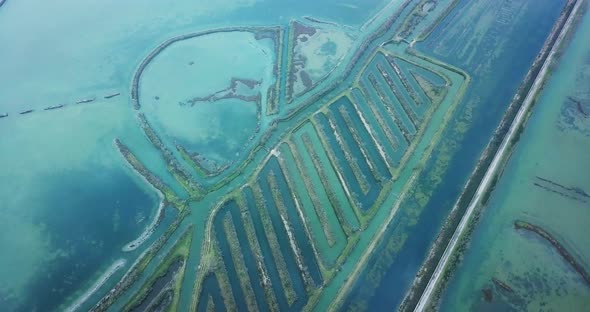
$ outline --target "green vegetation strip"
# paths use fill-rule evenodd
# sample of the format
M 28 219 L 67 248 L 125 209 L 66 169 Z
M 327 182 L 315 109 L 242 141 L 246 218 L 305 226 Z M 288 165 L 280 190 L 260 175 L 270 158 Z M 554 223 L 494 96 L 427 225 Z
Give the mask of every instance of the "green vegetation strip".
M 294 253 L 296 262 L 304 279 L 305 287 L 308 293 L 314 287 L 308 270 L 304 263 L 300 248 L 298 247 L 295 235 L 293 232 L 291 222 L 289 221 L 287 209 L 284 203 L 283 197 L 279 188 L 275 172 L 271 171 L 267 177 L 268 184 L 269 183 L 275 206 L 278 211 L 282 222 L 289 239 L 290 246 Z M 310 239 L 306 236 L 308 240 Z
M 209 295 L 208 298 L 207 306 L 206 308 L 206 312 L 213 312 L 217 311 L 215 307 L 215 304 L 211 295 Z
M 388 57 L 387 59 L 388 63 L 392 68 L 400 80 L 403 86 L 406 90 L 410 96 L 412 100 L 417 104 L 415 105 L 420 105 L 421 101 L 413 87 L 410 84 L 408 80 L 406 75 L 402 74 L 402 71 L 393 57 Z M 391 77 L 387 76 L 383 76 L 387 79 L 385 80 L 391 79 Z M 388 84 L 393 85 L 388 80 Z M 385 72 L 384 68 L 383 71 L 379 70 L 383 73 Z M 380 64 L 377 64 L 378 68 L 380 67 Z
M 151 185 L 158 190 L 164 195 L 165 200 L 171 204 L 174 207 L 180 211 L 186 210 L 187 206 L 186 202 L 177 197 L 174 191 L 167 185 L 158 177 L 150 172 L 137 158 L 130 150 L 127 146 L 122 143 L 119 139 L 115 139 L 115 144 L 121 154 L 125 159 L 130 166 Z
M 191 174 L 186 171 L 176 159 L 172 153 L 166 147 L 155 131 L 153 129 L 144 115 L 140 113 L 138 116 L 141 126 L 149 140 L 156 148 L 160 152 L 166 163 L 169 171 L 190 195 L 192 199 L 197 200 L 202 198 L 204 194 L 200 187 L 194 183 Z
M 300 180 L 305 184 L 305 190 L 299 190 L 307 193 L 314 209 L 314 213 L 319 220 L 325 237 L 330 248 L 334 246 L 336 242 L 326 213 L 327 207 L 323 207 L 313 186 L 311 180 L 312 178 L 308 175 L 302 159 L 296 146 L 290 140 L 281 151 L 285 152 L 290 151 L 295 163 L 294 166 L 285 165 L 293 171 L 295 167 L 298 169 Z M 313 218 L 312 216 L 307 216 L 305 219 Z M 320 238 L 313 238 L 317 241 Z M 307 214 L 311 215 L 312 213 Z
M 273 292 L 274 289 L 265 266 L 260 245 L 256 236 L 254 225 L 243 196 L 243 192 L 235 199 L 241 211 L 241 216 L 244 227 L 250 247 L 256 259 L 257 267 L 257 272 L 262 282 L 262 286 L 264 290 L 267 303 L 268 303 L 270 311 L 274 312 L 279 311 L 278 304 Z M 256 207 L 252 207 L 253 209 L 257 209 Z M 252 286 L 256 288 L 256 285 Z
M 462 0 L 453 0 L 453 2 L 445 8 L 445 9 L 437 18 L 437 19 L 426 28 L 423 31 L 423 32 L 414 40 L 418 42 L 426 40 L 432 33 L 436 28 L 451 12 Z
M 190 246 L 192 241 L 192 237 L 194 226 L 190 225 L 184 232 L 158 266 L 156 270 L 144 284 L 138 292 L 124 305 L 123 310 L 126 311 L 130 311 L 141 304 L 149 296 L 155 282 L 160 278 L 164 277 L 173 263 L 180 260 L 182 264 L 181 266 L 171 279 L 175 282 L 173 288 L 174 296 L 171 305 L 165 310 L 170 311 L 177 311 L 177 307 L 186 263 L 190 250 Z M 154 296 L 159 294 L 150 294 Z
M 388 168 L 390 174 L 393 176 L 395 163 L 391 158 L 391 155 L 384 150 L 386 149 L 382 143 L 383 140 L 377 139 L 378 134 L 376 132 L 373 126 L 368 123 L 366 119 L 365 115 L 359 107 L 358 103 L 356 103 L 356 99 L 350 94 L 346 96 L 348 97 L 352 106 L 356 113 L 359 117 L 362 123 L 366 129 L 373 143 L 376 147 L 378 152 Z M 395 150 L 396 148 L 392 143 L 391 147 Z M 351 118 L 348 115 L 347 118 Z M 395 141 L 394 144 L 398 144 Z M 368 113 L 371 114 L 371 112 Z M 387 136 L 387 134 L 384 135 Z
M 280 249 L 278 240 L 274 231 L 271 219 L 268 214 L 267 207 L 268 204 L 262 194 L 261 188 L 257 184 L 252 186 L 254 197 L 257 204 L 255 209 L 259 209 L 260 214 L 267 239 L 271 247 L 271 251 L 277 268 L 282 285 L 282 289 L 284 290 L 288 304 L 291 305 L 297 300 L 297 296 L 289 274 L 287 266 Z
M 326 148 L 323 144 L 316 129 L 310 124 L 308 124 L 312 133 L 302 133 L 301 138 L 305 149 L 312 160 L 313 166 L 319 177 L 329 202 L 337 217 L 339 223 L 348 238 L 358 227 L 358 219 L 356 214 L 345 194 L 341 198 L 337 195 L 329 176 L 332 176 L 334 181 L 343 181 L 334 176 L 341 175 L 337 170 L 337 165 L 329 159 L 329 155 L 326 154 Z M 312 141 L 312 137 L 320 145 L 321 149 L 316 150 Z M 341 184 L 340 187 L 344 193 L 346 193 L 344 184 Z M 326 165 L 319 153 L 323 154 L 325 161 L 329 163 Z M 313 171 L 313 168 L 308 169 Z
M 441 86 L 437 86 L 423 77 L 419 74 L 411 70 L 410 71 L 418 84 L 424 91 L 427 97 L 430 98 L 433 104 L 438 104 L 443 100 L 446 95 L 447 88 Z
M 404 138 L 410 146 L 414 140 L 414 137 L 400 120 L 398 117 L 401 112 L 393 112 L 394 105 L 389 97 L 381 87 L 373 73 L 370 73 L 368 76 L 369 81 L 379 97 L 382 103 L 385 108 L 387 116 L 392 120 L 402 133 Z M 414 124 L 414 121 L 411 123 Z
M 177 143 L 176 148 L 180 154 L 183 160 L 190 165 L 197 174 L 202 177 L 211 177 L 215 176 L 219 174 L 230 165 L 226 165 L 217 170 L 213 172 L 209 170 L 202 165 L 201 166 L 201 161 L 197 157 L 197 156 L 192 154 L 181 145 Z
M 276 55 L 275 63 L 273 66 L 273 74 L 276 80 L 273 88 L 269 88 L 267 92 L 267 100 L 266 115 L 273 115 L 279 113 L 280 95 L 280 89 L 282 73 L 281 69 L 282 67 L 282 59 L 283 55 L 282 51 L 283 47 L 284 33 L 282 27 L 276 26 L 276 37 L 277 38 L 273 37 L 273 41 L 275 46 L 275 57 Z
M 349 129 L 356 144 L 359 148 L 363 157 L 369 168 L 372 174 L 377 180 L 379 183 L 383 183 L 383 176 L 378 170 L 376 166 L 368 155 L 369 151 L 366 146 L 366 144 L 372 144 L 371 140 L 368 143 L 366 139 L 362 139 L 357 131 L 356 127 L 351 119 L 349 112 L 342 106 L 338 108 L 338 109 L 346 125 Z
M 219 283 L 219 285 L 224 302 L 227 311 L 237 311 L 237 306 L 234 293 L 233 293 L 231 283 L 228 276 L 227 269 L 225 265 L 224 259 L 222 259 L 218 240 L 213 240 L 212 245 L 213 271 L 207 274 L 215 274 Z M 211 229 L 211 235 L 216 238 L 215 229 Z M 203 292 L 202 288 L 199 292 Z M 226 259 L 230 261 L 232 259 Z
M 438 0 L 420 0 L 414 7 L 412 10 L 404 20 L 403 24 L 400 27 L 396 34 L 398 37 L 406 39 L 408 37 L 412 34 L 416 26 L 420 24 L 427 16 L 427 12 L 426 14 L 422 12 L 422 7 L 428 2 L 435 2 Z
M 185 209 L 180 211 L 177 217 L 165 232 L 144 252 L 123 277 L 108 294 L 99 301 L 90 311 L 93 312 L 100 312 L 105 311 L 110 308 L 113 303 L 130 287 L 138 280 L 140 276 L 176 230 L 184 218 L 190 213 L 190 209 Z
M 326 115 L 329 125 L 331 129 L 334 133 L 337 141 L 344 153 L 345 159 L 349 164 L 356 179 L 359 184 L 364 196 L 368 193 L 371 187 L 371 186 L 367 180 L 367 178 L 362 171 L 359 165 L 359 160 L 352 154 L 352 150 L 348 144 L 343 138 L 343 135 L 340 128 L 336 124 L 331 113 L 328 112 Z
M 224 232 L 230 247 L 231 259 L 224 259 L 224 261 L 233 261 L 242 291 L 244 295 L 248 311 L 257 311 L 256 297 L 253 291 L 253 285 L 249 277 L 248 271 L 240 248 L 249 248 L 246 246 L 240 246 L 240 245 L 230 212 L 226 212 L 223 218 L 223 230 Z
M 386 125 L 386 123 L 379 111 L 374 101 L 368 94 L 367 90 L 367 86 L 359 82 L 359 89 L 367 104 L 367 105 L 375 118 L 379 126 L 383 131 L 390 145 L 396 150 L 400 148 L 398 140 L 391 131 L 390 127 Z
M 311 121 L 317 134 L 317 136 L 321 143 L 331 163 L 335 173 L 337 174 L 340 185 L 343 187 L 346 194 L 352 207 L 354 207 L 355 214 L 360 221 L 361 217 L 361 213 L 360 210 L 357 206 L 357 195 L 352 193 L 348 189 L 347 184 L 342 174 L 343 170 L 337 160 L 338 159 L 331 148 L 325 133 L 325 127 L 319 122 L 314 118 L 312 118 Z M 330 181 L 325 181 L 328 183 Z
M 405 78 L 394 63 L 390 63 L 390 65 L 394 70 L 395 74 L 402 83 L 402 87 L 398 88 L 390 75 L 386 71 L 377 60 L 376 65 L 377 69 L 381 75 L 380 79 L 384 80 L 392 93 L 393 93 L 394 97 L 401 108 L 401 111 L 398 110 L 400 115 L 404 113 L 409 119 L 414 128 L 420 128 L 421 120 L 411 108 L 407 102 L 405 96 L 401 93 L 414 93 L 409 91 L 413 89 L 406 89 L 405 85 L 407 84 L 407 80 L 404 84 Z M 389 96 L 385 96 L 386 101 L 391 104 L 393 102 Z M 419 101 L 415 101 L 416 105 L 418 105 Z
M 310 229 L 310 226 L 307 221 L 306 214 L 304 211 L 305 207 L 301 207 L 305 204 L 297 193 L 297 185 L 293 178 L 290 175 L 289 168 L 293 168 L 293 167 L 286 163 L 283 155 L 278 155 L 280 156 L 276 156 L 280 166 L 282 174 L 285 178 L 287 184 L 290 191 L 290 195 L 300 217 L 305 231 L 312 247 L 315 257 L 322 266 L 322 258 L 316 247 L 317 239 L 315 238 L 313 229 Z M 320 225 L 323 227 L 325 226 L 322 224 Z

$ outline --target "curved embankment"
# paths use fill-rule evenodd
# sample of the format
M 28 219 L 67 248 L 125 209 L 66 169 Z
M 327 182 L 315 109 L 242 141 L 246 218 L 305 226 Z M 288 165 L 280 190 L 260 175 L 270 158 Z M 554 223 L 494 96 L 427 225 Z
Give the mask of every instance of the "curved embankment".
M 278 35 L 281 30 L 281 26 L 262 26 L 258 27 L 254 26 L 237 26 L 235 27 L 229 27 L 212 29 L 178 36 L 166 40 L 160 44 L 154 49 L 142 60 L 135 73 L 132 81 L 131 96 L 134 108 L 138 110 L 141 106 L 139 102 L 139 87 L 141 75 L 150 62 L 163 51 L 174 43 L 198 37 L 215 33 L 238 32 L 250 32 L 254 33 L 268 31 L 276 31 Z
M 545 230 L 539 226 L 521 220 L 517 220 L 513 223 L 516 230 L 526 230 L 534 233 L 538 235 L 547 241 L 556 249 L 563 259 L 567 261 L 582 278 L 590 287 L 590 275 L 585 269 L 567 249 L 549 233 Z
M 446 270 L 449 260 L 456 250 L 466 229 L 468 229 L 473 214 L 477 207 L 481 205 L 486 199 L 491 189 L 497 180 L 499 171 L 504 163 L 505 158 L 510 152 L 514 141 L 518 138 L 528 115 L 529 111 L 533 104 L 536 96 L 540 90 L 547 75 L 550 67 L 561 44 L 572 26 L 576 14 L 581 6 L 583 0 L 570 0 L 576 3 L 567 16 L 567 19 L 553 44 L 549 53 L 545 60 L 541 69 L 538 73 L 517 114 L 484 176 L 463 216 L 434 271 L 414 310 L 415 311 L 424 311 L 428 306 L 441 278 Z
M 128 252 L 132 251 L 136 249 L 146 241 L 154 232 L 156 228 L 161 221 L 164 215 L 165 201 L 163 193 L 156 189 L 158 193 L 160 199 L 160 203 L 157 211 L 155 216 L 151 223 L 142 233 L 139 237 L 125 245 L 121 251 Z
M 97 290 L 101 288 L 104 284 L 115 272 L 124 267 L 126 263 L 126 259 L 119 259 L 109 267 L 105 273 L 100 277 L 92 287 L 81 296 L 72 304 L 65 310 L 68 312 L 72 312 L 78 310 L 82 304 L 88 300 Z

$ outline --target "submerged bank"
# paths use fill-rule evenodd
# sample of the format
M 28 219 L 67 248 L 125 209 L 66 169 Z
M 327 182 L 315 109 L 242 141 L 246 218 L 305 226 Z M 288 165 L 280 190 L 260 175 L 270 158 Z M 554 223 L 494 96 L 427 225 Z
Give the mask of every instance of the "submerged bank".
M 590 274 L 586 270 L 582 264 L 565 248 L 562 243 L 561 243 L 547 231 L 541 227 L 537 225 L 521 220 L 517 220 L 513 223 L 516 230 L 524 230 L 532 232 L 536 234 L 545 240 L 555 248 L 562 258 L 570 264 L 579 275 L 583 278 L 586 283 L 590 286 Z

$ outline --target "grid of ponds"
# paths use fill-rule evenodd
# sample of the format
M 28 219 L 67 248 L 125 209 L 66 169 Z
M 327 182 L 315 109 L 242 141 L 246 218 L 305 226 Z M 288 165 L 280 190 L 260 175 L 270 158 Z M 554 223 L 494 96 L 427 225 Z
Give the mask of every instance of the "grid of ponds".
M 421 138 L 430 117 L 445 97 L 451 84 L 447 69 L 416 57 L 379 50 L 358 76 L 352 87 L 319 109 L 290 132 L 284 140 L 275 146 L 250 182 L 230 194 L 218 207 L 211 219 L 211 243 L 220 255 L 217 259 L 223 265 L 211 265 L 201 277 L 202 281 L 197 297 L 198 307 L 217 305 L 222 297 L 225 306 L 235 307 L 239 310 L 300 310 L 308 303 L 309 299 L 328 283 L 352 251 L 368 226 L 377 210 L 386 208 L 383 201 L 393 183 L 407 183 L 402 180 L 396 181 L 400 170 Z M 227 275 L 228 281 L 210 281 Z

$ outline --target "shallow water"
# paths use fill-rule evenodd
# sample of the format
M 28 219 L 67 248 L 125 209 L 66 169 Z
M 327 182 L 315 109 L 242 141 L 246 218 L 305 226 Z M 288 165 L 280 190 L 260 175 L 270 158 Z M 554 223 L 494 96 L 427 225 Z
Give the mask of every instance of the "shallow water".
M 158 154 L 145 139 L 132 112 L 128 93 L 132 76 L 140 60 L 156 45 L 171 36 L 214 26 L 257 25 L 285 25 L 290 18 L 307 15 L 359 25 L 381 6 L 382 0 L 366 1 L 351 8 L 338 1 L 275 1 L 270 3 L 258 1 L 182 1 L 172 4 L 159 1 L 98 1 L 85 3 L 69 0 L 52 1 L 25 0 L 21 1 L 6 1 L 0 9 L 0 100 L 0 113 L 10 114 L 0 122 L 0 159 L 4 165 L 0 172 L 0 222 L 2 230 L 0 237 L 0 301 L 7 310 L 31 310 L 36 306 L 48 310 L 59 307 L 71 295 L 80 293 L 112 263 L 121 257 L 131 257 L 132 262 L 138 253 L 123 254 L 120 248 L 140 235 L 153 218 L 159 203 L 158 195 L 130 170 L 113 145 L 113 138 L 122 138 L 151 171 L 155 172 L 179 194 L 185 193 L 165 169 Z M 219 150 L 212 152 L 222 158 L 235 153 L 236 149 L 217 143 Z M 43 111 L 47 106 L 66 105 L 55 110 Z M 35 111 L 24 116 L 17 114 L 29 108 Z M 78 101 L 94 98 L 92 103 L 73 104 Z M 122 94 L 109 100 L 102 97 L 116 93 Z M 242 124 L 232 124 L 241 130 Z
M 159 44 L 172 37 L 198 31 L 231 26 L 287 26 L 290 19 L 308 16 L 343 25 L 326 27 L 337 44 L 321 36 L 321 55 L 328 58 L 309 59 L 312 78 L 319 79 L 339 61 L 348 62 L 360 43 L 348 40 L 365 36 L 363 24 L 385 5 L 385 0 L 355 1 L 268 1 L 246 0 L 198 1 L 101 1 L 86 3 L 70 0 L 60 0 L 49 3 L 36 0 L 7 1 L 0 9 L 0 45 L 7 48 L 0 49 L 0 112 L 10 116 L 0 119 L 0 220 L 0 305 L 9 310 L 62 310 L 93 284 L 110 265 L 121 258 L 127 262 L 81 309 L 90 308 L 166 228 L 176 216 L 168 206 L 166 219 L 149 240 L 130 253 L 121 248 L 138 237 L 153 220 L 161 200 L 160 195 L 132 170 L 112 143 L 116 137 L 126 144 L 138 159 L 181 199 L 194 195 L 169 172 L 166 162 L 141 131 L 130 97 L 133 76 L 141 61 Z M 141 81 L 142 111 L 177 159 L 176 143 L 219 164 L 234 163 L 228 174 L 238 166 L 242 173 L 189 206 L 191 212 L 136 282 L 111 309 L 116 310 L 145 282 L 182 228 L 196 224 L 180 295 L 180 308 L 188 311 L 200 267 L 207 218 L 221 197 L 257 178 L 267 201 L 273 204 L 273 193 L 265 175 L 255 177 L 257 168 L 285 132 L 304 120 L 321 105 L 342 95 L 350 84 L 351 99 L 368 115 L 367 101 L 361 98 L 356 79 L 360 65 L 354 67 L 343 83 L 290 118 L 284 118 L 295 105 L 282 110 L 277 129 L 243 167 L 239 167 L 266 129 L 276 126 L 271 122 L 277 118 L 255 103 L 232 98 L 219 101 L 200 101 L 193 107 L 175 104 L 225 89 L 228 78 L 260 79 L 262 90 L 273 85 L 272 64 L 282 57 L 281 64 L 287 68 L 288 43 L 283 44 L 283 53 L 275 56 L 271 39 L 258 40 L 250 33 L 234 33 L 221 36 L 209 35 L 169 48 L 149 64 Z M 404 167 L 394 169 L 398 179 L 380 210 L 373 203 L 392 174 L 372 141 L 350 103 L 342 104 L 359 132 L 348 131 L 346 116 L 334 105 L 315 117 L 326 130 L 330 147 L 338 151 L 338 166 L 347 167 L 343 187 L 311 123 L 295 131 L 293 142 L 301 154 L 307 149 L 298 136 L 311 134 L 311 142 L 331 185 L 324 185 L 308 154 L 304 158 L 323 203 L 328 209 L 328 223 L 335 228 L 339 226 L 335 210 L 343 214 L 343 228 L 334 231 L 336 243 L 330 250 L 324 240 L 321 245 L 307 239 L 306 222 L 302 222 L 275 157 L 262 173 L 272 167 L 280 183 L 275 193 L 284 200 L 292 230 L 314 286 L 324 288 L 315 309 L 324 310 L 336 295 L 381 224 L 370 219 L 385 219 L 397 196 L 428 149 L 452 101 L 452 96 L 441 103 L 423 137 Z M 431 41 L 418 44 L 419 50 L 468 71 L 477 78 L 466 98 L 493 94 L 507 104 L 562 2 L 556 1 L 543 8 L 528 8 L 520 26 L 540 16 L 545 20 L 521 31 L 531 33 L 524 42 L 515 31 L 494 61 L 500 71 L 489 80 L 479 79 L 486 71 L 473 49 L 483 50 L 495 41 L 479 35 L 489 25 L 484 22 L 474 30 L 475 42 L 467 41 L 460 34 L 443 27 L 450 35 L 435 32 Z M 390 308 L 398 302 L 421 260 L 446 210 L 429 205 L 416 228 L 403 233 L 410 236 L 391 269 L 380 271 L 386 275 L 369 308 Z M 445 183 L 430 201 L 444 201 L 447 209 L 471 167 L 455 168 L 474 162 L 505 106 L 482 101 L 476 105 L 483 107 L 458 154 L 445 177 Z M 281 212 L 274 205 L 268 208 L 298 299 L 291 309 L 298 309 L 308 302 L 307 282 L 301 277 L 285 230 L 281 226 Z M 267 241 L 249 186 L 244 190 L 264 259 L 276 295 L 284 293 Z M 344 227 L 356 234 L 360 230 L 358 246 L 334 273 L 336 277 L 327 278 L 320 259 L 316 259 L 312 249 L 320 245 L 331 270 L 348 243 Z M 203 286 L 218 308 L 224 308 L 219 281 L 210 275 L 203 279 Z M 414 210 L 406 206 L 390 226 L 391 230 L 413 223 Z M 399 112 L 409 109 L 399 102 L 382 103 L 376 92 L 368 94 L 386 114 L 389 109 Z M 214 224 L 226 261 L 230 252 L 219 216 Z M 459 74 L 448 72 L 449 94 L 456 95 L 464 80 Z M 242 246 L 246 245 L 245 228 L 233 206 L 232 215 Z M 399 162 L 408 146 L 404 140 L 397 148 L 386 146 L 395 162 Z M 251 280 L 255 281 L 256 265 L 252 251 L 244 254 Z M 376 68 L 370 70 L 388 98 L 395 98 Z M 326 89 L 347 67 L 338 65 L 330 77 L 319 85 Z M 195 179 L 206 187 L 216 186 L 225 176 Z M 443 83 L 439 75 L 419 67 L 418 72 L 434 82 Z M 363 204 L 348 202 L 346 185 L 356 193 Z M 414 133 L 413 117 L 401 114 L 401 122 Z M 359 165 L 352 169 L 340 145 L 355 158 Z M 343 137 L 341 143 L 334 137 L 328 119 Z M 319 44 L 314 43 L 302 50 L 312 56 Z M 316 234 L 324 235 L 321 223 L 312 225 Z M 451 51 L 462 41 L 469 51 Z M 365 179 L 370 188 L 366 193 L 357 181 Z M 515 7 L 527 7 L 528 0 L 515 1 Z M 411 106 L 416 113 L 423 116 L 425 107 Z M 417 29 L 422 30 L 433 20 L 433 14 Z M 581 128 L 579 123 L 568 122 L 562 127 Z M 402 54 L 406 43 L 390 50 Z M 357 289 L 365 287 L 365 275 L 357 283 Z M 302 99 L 312 99 L 316 90 L 304 94 Z M 409 93 L 402 91 L 402 100 L 411 102 Z M 362 65 L 370 56 L 362 55 L 357 62 Z M 261 288 L 254 289 L 259 300 L 264 294 Z M 413 66 L 399 61 L 402 71 Z M 388 39 L 396 32 L 392 30 L 380 39 Z M 52 110 L 42 109 L 59 104 L 65 105 Z M 195 174 L 186 162 L 180 166 Z M 278 299 L 280 307 L 286 307 L 284 298 Z M 398 128 L 393 136 L 403 140 Z M 395 81 L 396 88 L 403 89 L 402 82 Z M 385 130 L 380 128 L 378 136 L 384 138 Z M 32 108 L 30 115 L 18 113 Z M 328 198 L 328 190 L 338 199 Z M 278 78 L 285 85 L 285 74 Z M 240 284 L 231 288 L 239 293 Z M 234 262 L 226 267 L 233 272 Z M 240 92 L 251 92 L 241 86 Z
M 467 310 L 491 310 L 499 306 L 531 310 L 547 309 L 577 311 L 585 310 L 590 302 L 590 291 L 588 285 L 548 242 L 533 233 L 514 229 L 514 220 L 523 220 L 542 227 L 558 240 L 588 272 L 590 252 L 586 231 L 590 218 L 589 204 L 586 196 L 576 197 L 575 193 L 569 197 L 538 187 L 545 184 L 537 178 L 549 179 L 566 187 L 577 187 L 588 193 L 590 163 L 587 155 L 590 150 L 590 137 L 587 132 L 590 122 L 568 97 L 574 97 L 583 101 L 589 101 L 588 76 L 590 65 L 590 15 L 586 13 L 542 92 L 525 129 L 488 204 L 484 209 L 469 246 L 443 298 L 441 309 L 445 311 Z M 496 278 L 511 286 L 515 293 L 511 295 L 493 285 L 492 278 Z M 483 289 L 491 289 L 492 299 L 488 303 L 483 296 Z
M 359 307 L 353 305 L 362 302 L 368 310 L 390 309 L 399 305 L 403 299 L 442 224 L 442 220 L 451 209 L 482 151 L 528 69 L 541 47 L 560 11 L 563 1 L 543 1 L 543 5 L 534 5 L 535 1 L 517 1 L 520 12 L 520 19 L 513 19 L 511 24 L 507 25 L 480 18 L 482 14 L 494 15 L 497 9 L 489 8 L 494 3 L 483 1 L 461 1 L 455 10 L 438 26 L 427 40 L 418 44 L 419 50 L 428 54 L 433 53 L 438 58 L 467 71 L 472 76 L 472 81 L 460 105 L 459 112 L 446 131 L 442 143 L 450 142 L 445 149 L 438 147 L 433 158 L 428 164 L 419 184 L 425 189 L 431 189 L 434 180 L 441 179 L 442 183 L 435 188 L 420 216 L 415 224 L 407 223 L 406 219 L 416 219 L 415 212 L 410 209 L 419 203 L 411 200 L 405 203 L 409 210 L 390 225 L 385 239 L 367 267 L 347 302 L 349 308 Z M 407 238 L 402 249 L 395 252 L 388 252 L 386 246 Z M 477 51 L 476 57 L 459 53 L 460 49 L 470 45 Z M 435 166 L 441 158 L 451 160 L 447 168 L 442 172 Z M 467 127 L 467 131 L 458 136 L 456 129 Z M 489 49 L 489 44 L 494 44 L 496 49 Z M 480 12 L 474 17 L 470 12 Z
M 0 174 L 0 179 L 3 186 L 0 190 L 2 231 L 0 248 L 7 251 L 0 261 L 2 297 L 17 305 L 24 301 L 44 307 L 53 307 L 59 305 L 60 299 L 76 291 L 88 282 L 88 278 L 107 268 L 119 255 L 124 244 L 136 238 L 149 223 L 159 204 L 158 196 L 143 184 L 142 180 L 123 164 L 112 143 L 113 132 L 125 129 L 125 119 L 121 104 L 109 103 L 99 107 L 88 107 L 83 115 L 81 107 L 72 107 L 58 112 L 50 111 L 11 119 L 5 118 L 0 125 L 2 133 L 14 133 L 0 138 L 1 151 L 0 158 L 5 165 Z M 110 128 L 102 128 L 105 118 L 109 118 Z M 85 130 L 73 131 L 71 127 Z M 111 118 L 113 114 L 120 118 Z

